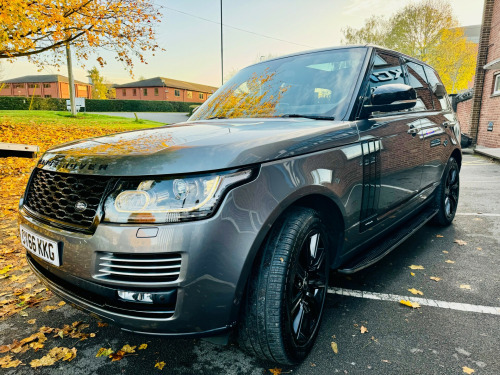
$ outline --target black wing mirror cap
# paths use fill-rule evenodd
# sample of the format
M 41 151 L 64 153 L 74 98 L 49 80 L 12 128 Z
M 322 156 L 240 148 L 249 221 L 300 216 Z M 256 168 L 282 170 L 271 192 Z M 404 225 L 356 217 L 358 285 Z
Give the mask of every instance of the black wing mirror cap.
M 375 88 L 371 96 L 371 105 L 364 105 L 364 111 L 366 115 L 373 112 L 388 112 L 413 108 L 416 104 L 417 95 L 415 89 L 409 85 L 401 84 L 388 84 Z

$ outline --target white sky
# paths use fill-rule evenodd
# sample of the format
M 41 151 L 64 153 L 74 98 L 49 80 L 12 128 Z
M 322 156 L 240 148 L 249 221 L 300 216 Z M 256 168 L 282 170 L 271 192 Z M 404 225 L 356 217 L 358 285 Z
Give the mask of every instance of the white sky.
M 332 46 L 340 44 L 342 36 L 341 30 L 347 26 L 358 28 L 362 26 L 365 19 L 373 15 L 384 15 L 389 16 L 398 9 L 411 2 L 410 0 L 228 0 L 223 0 L 224 45 L 224 75 L 233 70 L 238 70 L 257 61 L 260 56 L 280 55 L 313 48 Z M 220 48 L 220 0 L 155 0 L 164 7 L 162 23 L 158 29 L 158 44 L 166 50 L 147 58 L 147 65 L 136 62 L 134 72 L 135 78 L 142 76 L 147 78 L 159 76 L 205 84 L 219 86 L 221 81 Z M 481 24 L 482 18 L 483 0 L 451 0 L 455 15 L 462 26 Z M 108 64 L 101 71 L 108 80 L 115 83 L 124 83 L 132 80 L 121 64 L 114 61 L 113 55 L 103 51 L 95 51 L 107 60 Z M 3 79 L 30 74 L 37 74 L 37 68 L 24 59 L 17 59 L 14 63 L 3 62 Z M 86 71 L 78 66 L 78 61 L 73 61 L 75 78 L 87 82 Z M 47 66 L 39 74 L 67 74 L 66 66 L 61 67 L 60 71 L 53 67 Z M 88 68 L 98 65 L 94 57 L 85 62 Z M 237 28 L 282 40 L 277 40 L 235 29 Z M 194 17 L 180 12 L 191 13 Z M 211 22 L 195 17 L 199 17 L 212 21 Z

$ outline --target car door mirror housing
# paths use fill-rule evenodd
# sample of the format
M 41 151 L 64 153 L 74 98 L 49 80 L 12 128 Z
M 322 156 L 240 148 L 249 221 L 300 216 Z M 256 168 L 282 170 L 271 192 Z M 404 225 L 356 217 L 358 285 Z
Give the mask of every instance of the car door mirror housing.
M 375 88 L 371 95 L 371 104 L 363 106 L 364 113 L 367 115 L 373 112 L 389 112 L 413 108 L 416 104 L 417 95 L 415 89 L 409 85 L 401 84 L 387 84 Z

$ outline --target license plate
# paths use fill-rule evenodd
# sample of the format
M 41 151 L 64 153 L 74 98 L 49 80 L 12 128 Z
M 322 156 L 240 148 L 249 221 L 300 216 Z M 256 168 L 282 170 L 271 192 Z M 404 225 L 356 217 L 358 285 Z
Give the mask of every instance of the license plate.
M 60 266 L 59 247 L 57 241 L 53 241 L 33 232 L 25 227 L 21 225 L 20 227 L 21 243 L 29 252 L 37 257 L 42 259 L 56 266 Z

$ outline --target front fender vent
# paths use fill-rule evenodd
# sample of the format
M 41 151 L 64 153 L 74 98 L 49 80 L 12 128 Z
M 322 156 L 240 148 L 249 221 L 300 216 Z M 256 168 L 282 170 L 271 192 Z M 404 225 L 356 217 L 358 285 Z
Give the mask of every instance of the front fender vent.
M 181 270 L 182 256 L 178 253 L 158 253 L 154 254 L 98 252 L 97 255 L 94 278 L 109 283 L 134 286 L 160 286 L 174 282 L 178 280 L 180 275 Z

